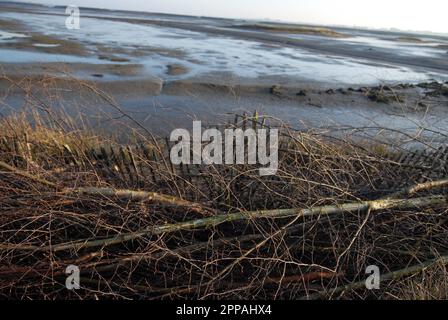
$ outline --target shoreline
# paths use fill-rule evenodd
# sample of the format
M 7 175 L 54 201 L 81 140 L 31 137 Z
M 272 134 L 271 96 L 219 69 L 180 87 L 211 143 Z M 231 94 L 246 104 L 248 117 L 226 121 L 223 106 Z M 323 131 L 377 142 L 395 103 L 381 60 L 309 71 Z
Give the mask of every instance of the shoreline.
M 415 84 L 405 84 L 347 88 L 339 87 L 330 88 L 310 85 L 288 87 L 280 85 L 229 85 L 182 80 L 169 82 L 164 82 L 157 78 L 151 80 L 93 81 L 36 76 L 23 78 L 15 77 L 16 83 L 22 83 L 22 89 L 5 79 L 0 80 L 0 91 L 7 93 L 3 97 L 3 114 L 19 110 L 29 103 L 26 93 L 32 92 L 35 98 L 48 103 L 54 111 L 61 110 L 60 104 L 64 106 L 64 112 L 76 118 L 81 115 L 94 119 L 98 117 L 122 120 L 117 107 L 154 133 L 166 136 L 174 129 L 189 127 L 194 119 L 199 120 L 211 125 L 231 119 L 234 114 L 252 114 L 256 111 L 262 115 L 274 117 L 286 123 L 295 129 L 313 129 L 323 132 L 332 132 L 356 130 L 363 128 L 370 128 L 370 134 L 379 135 L 378 139 L 392 139 L 395 132 L 412 135 L 416 134 L 423 128 L 431 128 L 447 135 L 448 119 L 448 88 L 446 83 L 435 82 Z M 100 122 L 94 126 L 101 130 L 114 130 L 116 121 Z M 443 138 L 433 142 L 434 136 L 428 131 L 422 133 L 421 139 L 438 144 L 443 143 Z M 126 127 L 131 122 L 120 122 Z
M 332 37 L 331 29 L 322 29 L 326 36 L 284 34 L 282 30 L 287 25 L 275 26 L 275 31 L 263 30 L 246 30 L 239 28 L 236 20 L 221 20 L 172 17 L 165 19 L 154 14 L 128 15 L 112 11 L 106 16 L 97 15 L 98 10 L 84 9 L 89 36 L 67 33 L 54 29 L 55 20 L 48 25 L 45 17 L 62 17 L 57 8 L 44 8 L 50 12 L 24 6 L 20 13 L 31 13 L 33 18 L 29 25 L 21 23 L 14 14 L 0 17 L 4 26 L 23 33 L 26 37 L 0 44 L 0 50 L 22 50 L 25 55 L 20 63 L 2 63 L 0 73 L 4 77 L 32 88 L 37 96 L 54 104 L 46 95 L 57 94 L 68 113 L 82 112 L 93 116 L 101 110 L 102 115 L 108 117 L 107 110 L 116 116 L 116 110 L 109 110 L 107 100 L 94 95 L 96 90 L 115 101 L 118 106 L 155 131 L 166 131 L 179 126 L 186 127 L 195 117 L 213 124 L 229 114 L 259 112 L 281 119 L 294 127 L 323 128 L 373 126 L 398 129 L 413 134 L 421 127 L 435 126 L 448 127 L 448 99 L 442 91 L 434 96 L 433 92 L 445 88 L 447 81 L 448 59 L 443 59 L 442 49 L 426 57 L 400 55 L 417 45 L 426 46 L 435 36 L 419 39 L 410 35 L 371 31 L 371 38 L 381 42 L 381 35 L 392 37 L 388 43 L 399 46 L 394 49 L 375 47 L 375 42 L 362 43 L 363 30 L 347 29 L 340 32 L 350 39 L 362 40 L 358 43 L 346 42 L 346 38 Z M 4 109 L 6 113 L 19 109 L 27 103 L 23 90 L 3 79 L 0 83 L 0 90 L 5 93 Z M 114 42 L 97 29 L 97 23 L 106 24 L 118 33 L 123 27 L 127 35 L 136 32 L 136 37 L 147 36 L 148 42 L 140 45 L 123 37 Z M 400 68 L 400 57 L 405 57 L 413 65 L 422 65 L 412 69 Z M 296 32 L 321 32 L 316 28 L 311 30 L 294 26 Z M 375 77 L 382 73 L 391 73 L 390 81 Z M 222 47 L 232 52 L 226 55 L 219 55 Z M 11 52 L 11 62 L 18 58 L 18 53 Z M 284 60 L 284 65 L 275 65 L 275 60 Z M 32 62 L 38 57 L 47 63 Z M 437 76 L 428 72 L 433 69 L 439 72 Z M 355 61 L 360 53 L 363 61 Z M 40 24 L 44 28 L 37 33 Z M 404 40 L 413 42 L 404 45 Z M 6 6 L 13 13 L 14 8 Z M 378 58 L 385 64 L 378 64 Z M 320 54 L 314 55 L 315 48 Z M 325 56 L 330 53 L 338 56 Z

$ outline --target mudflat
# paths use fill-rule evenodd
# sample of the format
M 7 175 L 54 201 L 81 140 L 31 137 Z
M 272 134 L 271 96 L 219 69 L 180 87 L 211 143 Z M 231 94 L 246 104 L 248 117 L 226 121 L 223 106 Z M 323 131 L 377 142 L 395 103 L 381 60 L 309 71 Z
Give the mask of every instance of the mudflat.
M 20 82 L 24 78 L 35 81 L 36 93 L 44 95 L 37 87 L 46 78 L 51 78 L 52 85 L 66 100 L 64 106 L 67 111 L 80 110 L 71 104 L 79 104 L 80 81 L 96 87 L 113 97 L 121 108 L 153 130 L 166 133 L 171 127 L 188 124 L 193 117 L 213 123 L 231 113 L 252 113 L 256 110 L 279 118 L 296 128 L 363 127 L 388 127 L 413 132 L 423 126 L 435 126 L 441 130 L 448 127 L 446 85 L 448 78 L 448 36 L 433 34 L 417 34 L 379 30 L 370 30 L 210 18 L 81 8 L 81 27 L 78 31 L 65 28 L 65 8 L 22 4 L 0 3 L 0 61 L 3 78 L 0 84 L 1 92 L 7 92 L 5 113 L 23 106 L 23 91 L 10 81 Z M 102 102 L 85 95 L 83 99 L 85 113 L 93 113 L 103 107 Z

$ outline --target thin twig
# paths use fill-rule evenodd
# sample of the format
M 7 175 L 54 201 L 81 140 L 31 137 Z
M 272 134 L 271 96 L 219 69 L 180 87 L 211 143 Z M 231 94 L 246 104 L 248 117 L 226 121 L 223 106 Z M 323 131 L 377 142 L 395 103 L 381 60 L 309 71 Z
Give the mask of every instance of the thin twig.
M 437 263 L 448 264 L 448 254 L 436 259 L 429 260 L 420 264 L 398 270 L 381 276 L 381 281 L 389 281 L 394 280 L 422 272 L 425 269 Z M 322 299 L 326 297 L 331 297 L 337 294 L 341 294 L 347 291 L 359 290 L 365 288 L 366 283 L 364 279 L 364 281 L 355 282 L 347 285 L 341 286 L 331 290 L 320 291 L 311 295 L 301 298 L 301 300 L 315 300 Z

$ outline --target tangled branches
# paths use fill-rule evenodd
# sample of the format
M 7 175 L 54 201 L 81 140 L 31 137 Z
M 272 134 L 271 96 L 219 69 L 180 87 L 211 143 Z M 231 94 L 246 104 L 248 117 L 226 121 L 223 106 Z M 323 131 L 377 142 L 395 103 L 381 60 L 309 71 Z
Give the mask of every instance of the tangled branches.
M 240 116 L 222 127 L 278 128 L 280 133 L 279 164 L 277 175 L 261 177 L 255 165 L 206 165 L 174 166 L 169 159 L 170 142 L 138 127 L 125 144 L 117 138 L 94 134 L 89 129 L 76 127 L 70 117 L 57 115 L 41 104 L 46 112 L 11 116 L 1 119 L 0 127 L 0 296 L 9 298 L 82 299 L 100 298 L 107 299 L 135 298 L 140 299 L 189 298 L 215 299 L 410 298 L 446 298 L 447 281 L 435 281 L 445 274 L 448 248 L 447 201 L 448 152 L 444 146 L 413 152 L 375 141 L 361 141 L 345 132 L 329 137 L 314 131 L 296 131 L 275 119 Z M 376 291 L 365 290 L 366 266 L 377 265 L 383 274 L 381 289 Z M 71 291 L 65 287 L 66 267 L 75 264 L 81 271 L 81 290 Z
M 261 178 L 251 166 L 174 168 L 166 157 L 166 148 L 157 140 L 140 141 L 140 145 L 150 146 L 151 154 L 137 147 L 113 147 L 105 152 L 103 146 L 112 142 L 82 135 L 73 138 L 66 132 L 49 131 L 45 126 L 29 125 L 22 119 L 9 119 L 2 132 L 1 159 L 1 193 L 0 294 L 5 297 L 74 298 L 137 298 L 156 299 L 180 297 L 231 299 L 295 298 L 385 297 L 392 292 L 397 295 L 397 279 L 408 278 L 441 261 L 439 255 L 447 252 L 446 199 L 446 180 L 425 179 L 426 172 L 420 168 L 420 176 L 411 182 L 405 172 L 417 172 L 412 165 L 397 162 L 348 140 L 336 142 L 309 134 L 292 132 L 283 127 L 278 176 Z M 363 286 L 365 267 L 374 264 L 384 271 L 386 283 L 380 291 L 368 292 Z M 65 289 L 65 269 L 69 264 L 80 267 L 82 289 L 74 292 Z M 121 159 L 117 150 L 128 150 Z

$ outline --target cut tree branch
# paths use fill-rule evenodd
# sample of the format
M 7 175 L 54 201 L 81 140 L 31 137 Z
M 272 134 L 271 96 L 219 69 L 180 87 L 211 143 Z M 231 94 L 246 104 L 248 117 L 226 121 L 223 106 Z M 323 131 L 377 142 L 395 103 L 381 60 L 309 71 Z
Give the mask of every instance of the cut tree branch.
M 119 234 L 112 237 L 101 239 L 86 240 L 46 246 L 32 246 L 8 244 L 0 244 L 0 249 L 5 250 L 55 251 L 74 250 L 96 247 L 103 247 L 122 243 L 144 237 L 197 229 L 198 228 L 211 228 L 227 222 L 265 218 L 314 217 L 344 213 L 367 211 L 369 208 L 371 212 L 389 209 L 400 209 L 421 208 L 432 206 L 446 205 L 448 201 L 445 196 L 431 196 L 427 197 L 410 199 L 386 199 L 334 205 L 322 206 L 306 209 L 295 208 L 291 209 L 266 210 L 247 212 L 242 212 L 219 215 L 196 220 L 155 226 L 138 231 L 130 233 Z

